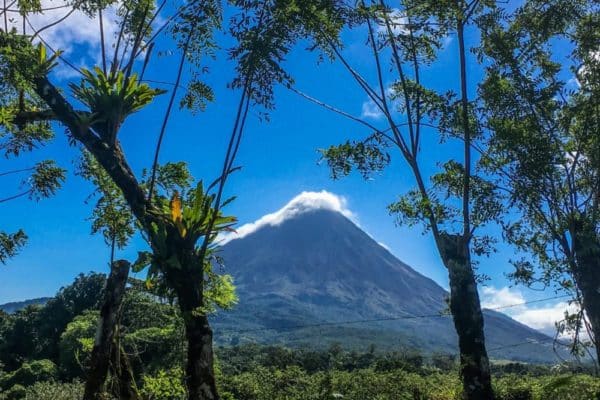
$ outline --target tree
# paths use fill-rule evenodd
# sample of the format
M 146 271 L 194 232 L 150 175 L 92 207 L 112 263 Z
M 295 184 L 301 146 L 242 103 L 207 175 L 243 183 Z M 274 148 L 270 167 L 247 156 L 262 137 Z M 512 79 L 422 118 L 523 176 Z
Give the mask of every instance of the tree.
M 18 368 L 24 361 L 39 359 L 49 359 L 58 364 L 60 356 L 60 346 L 61 336 L 71 321 L 86 310 L 97 309 L 99 302 L 102 297 L 105 278 L 103 274 L 92 273 L 87 275 L 80 274 L 72 284 L 63 288 L 43 306 L 30 306 L 13 314 L 3 315 L 0 319 L 0 362 L 4 364 L 7 370 L 11 371 Z
M 99 35 L 101 46 L 101 65 L 80 71 L 81 79 L 63 87 L 53 82 L 52 68 L 59 63 L 66 63 L 64 55 L 57 51 L 49 57 L 46 44 L 32 44 L 44 27 L 31 34 L 6 26 L 0 34 L 0 63 L 7 67 L 2 83 L 14 89 L 10 101 L 15 102 L 17 93 L 26 100 L 17 107 L 2 106 L 12 119 L 27 127 L 53 122 L 66 130 L 71 141 L 82 146 L 106 173 L 119 190 L 151 249 L 150 253 L 142 253 L 134 268 L 148 266 L 149 282 L 161 282 L 175 296 L 184 320 L 187 342 L 186 382 L 189 400 L 218 398 L 213 369 L 212 331 L 206 314 L 213 305 L 208 295 L 217 294 L 217 299 L 230 298 L 231 282 L 213 271 L 215 261 L 215 240 L 219 232 L 230 229 L 236 219 L 222 215 L 222 209 L 229 201 L 223 195 L 227 176 L 237 169 L 234 163 L 242 138 L 249 107 L 254 105 L 269 109 L 273 107 L 273 85 L 291 80 L 280 65 L 287 51 L 297 38 L 307 33 L 305 25 L 289 17 L 296 4 L 267 1 L 230 1 L 235 8 L 229 32 L 237 42 L 229 51 L 229 57 L 237 63 L 236 75 L 229 86 L 241 91 L 241 98 L 235 114 L 222 169 L 213 184 L 204 187 L 201 180 L 195 187 L 183 193 L 175 192 L 169 198 L 156 186 L 160 148 L 182 79 L 187 60 L 194 66 L 180 104 L 197 111 L 202 109 L 214 96 L 211 88 L 202 81 L 203 59 L 214 55 L 218 48 L 213 35 L 222 25 L 222 3 L 215 0 L 178 3 L 168 18 L 161 14 L 166 2 L 155 5 L 152 0 L 143 1 L 107 2 L 84 1 L 71 4 L 73 11 L 99 17 Z M 146 68 L 152 65 L 152 51 L 157 37 L 167 26 L 173 33 L 180 57 L 158 141 L 147 187 L 141 184 L 129 164 L 119 141 L 119 133 L 128 116 L 143 109 L 164 91 L 152 88 L 142 80 Z M 119 27 L 112 58 L 108 53 L 102 26 L 102 13 L 109 7 L 115 8 Z M 31 13 L 42 12 L 41 3 L 24 1 L 17 4 L 25 27 Z M 160 13 L 165 23 L 153 33 L 153 25 Z
M 385 122 L 386 128 L 380 128 L 370 122 L 294 89 L 297 93 L 311 101 L 365 126 L 371 132 L 365 138 L 325 149 L 321 153 L 331 169 L 334 179 L 347 175 L 354 169 L 367 178 L 389 165 L 392 149 L 404 159 L 417 186 L 387 208 L 399 223 L 411 225 L 419 224 L 432 233 L 443 263 L 448 271 L 450 286 L 450 309 L 459 338 L 460 370 L 463 381 L 464 397 L 468 399 L 488 399 L 493 398 L 488 357 L 485 346 L 484 322 L 477 289 L 478 275 L 473 258 L 491 252 L 492 238 L 486 235 L 476 235 L 477 229 L 498 218 L 501 208 L 494 185 L 487 181 L 476 158 L 472 156 L 472 145 L 482 138 L 482 130 L 474 116 L 474 103 L 469 92 L 468 65 L 471 61 L 465 41 L 465 29 L 477 27 L 476 21 L 496 5 L 493 1 L 463 1 L 449 2 L 427 1 L 403 1 L 398 5 L 380 1 L 362 1 L 353 6 L 346 6 L 344 2 L 331 6 L 336 10 L 329 13 L 339 21 L 331 25 L 339 26 L 342 21 L 347 28 L 365 33 L 371 57 L 369 76 L 376 76 L 376 84 L 371 84 L 344 54 L 339 37 L 320 30 L 321 49 L 335 58 L 364 93 Z M 425 86 L 424 71 L 433 64 L 446 36 L 453 32 L 457 35 L 458 49 L 457 94 L 451 91 L 442 93 Z M 443 142 L 458 141 L 462 151 L 445 158 L 436 157 L 435 151 L 423 147 L 423 135 L 435 134 Z M 441 171 L 428 175 L 424 173 L 425 157 L 430 164 L 441 164 Z M 451 150 L 443 150 L 439 153 L 449 154 Z
M 596 1 L 545 1 L 529 0 L 509 16 L 499 14 L 491 15 L 485 25 L 484 43 L 481 54 L 492 61 L 480 90 L 483 98 L 481 116 L 492 133 L 485 157 L 517 213 L 505 223 L 505 238 L 527 255 L 514 261 L 516 269 L 513 276 L 517 281 L 531 284 L 555 285 L 572 294 L 581 311 L 567 316 L 563 326 L 573 330 L 576 350 L 580 331 L 587 327 L 596 349 L 596 359 L 600 361 L 600 263 L 600 137 L 600 60 L 598 49 L 600 38 L 600 10 Z
M 4 365 L 5 371 L 13 371 L 19 368 L 22 363 L 28 360 L 35 359 L 40 350 L 40 343 L 38 333 L 36 330 L 36 324 L 40 309 L 39 305 L 31 305 L 13 315 L 6 316 L 3 322 L 2 333 L 3 340 L 0 343 L 0 360 Z
M 104 295 L 104 285 L 106 278 L 105 274 L 95 273 L 90 273 L 86 275 L 81 274 L 76 277 L 73 283 L 63 288 L 40 309 L 36 322 L 36 335 L 41 342 L 40 347 L 40 353 L 36 355 L 36 358 L 46 358 L 54 360 L 58 360 L 59 356 L 59 345 L 61 337 L 67 326 L 75 316 L 81 315 L 84 311 L 98 309 L 102 298 Z

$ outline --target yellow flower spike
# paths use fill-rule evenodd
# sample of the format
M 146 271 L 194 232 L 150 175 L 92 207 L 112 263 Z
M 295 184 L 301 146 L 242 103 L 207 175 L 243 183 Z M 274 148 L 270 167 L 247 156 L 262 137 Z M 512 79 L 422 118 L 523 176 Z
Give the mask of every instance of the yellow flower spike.
M 170 202 L 171 214 L 173 222 L 176 222 L 181 221 L 182 217 L 182 204 L 178 191 L 175 191 Z
M 182 207 L 182 202 L 178 192 L 179 191 L 175 191 L 172 198 L 170 202 L 171 216 L 173 221 L 177 227 L 181 236 L 185 237 L 187 230 L 183 224 Z

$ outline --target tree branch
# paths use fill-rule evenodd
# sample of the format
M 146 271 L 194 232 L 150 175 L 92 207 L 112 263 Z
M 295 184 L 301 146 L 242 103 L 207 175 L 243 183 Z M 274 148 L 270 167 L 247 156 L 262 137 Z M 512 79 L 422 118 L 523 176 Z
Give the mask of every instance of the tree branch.
M 126 160 L 118 141 L 114 146 L 110 146 L 93 133 L 89 126 L 84 125 L 79 115 L 53 84 L 45 76 L 35 78 L 33 82 L 36 93 L 41 97 L 56 115 L 58 120 L 67 127 L 75 139 L 79 141 L 97 160 L 111 177 L 115 183 L 119 187 L 137 219 L 144 225 L 150 224 L 150 216 L 147 212 L 147 205 L 144 193 Z
M 19 198 L 27 195 L 31 193 L 33 191 L 30 189 L 26 191 L 9 197 L 0 199 L 0 203 L 2 203 Z

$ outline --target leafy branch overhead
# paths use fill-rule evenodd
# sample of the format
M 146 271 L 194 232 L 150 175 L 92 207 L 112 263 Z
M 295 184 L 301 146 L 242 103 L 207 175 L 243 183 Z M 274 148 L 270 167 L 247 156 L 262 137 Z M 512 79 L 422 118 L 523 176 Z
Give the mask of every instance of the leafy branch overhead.
M 23 230 L 19 230 L 17 233 L 10 234 L 0 231 L 0 264 L 4 264 L 10 258 L 16 255 L 21 247 L 26 243 L 27 237 Z

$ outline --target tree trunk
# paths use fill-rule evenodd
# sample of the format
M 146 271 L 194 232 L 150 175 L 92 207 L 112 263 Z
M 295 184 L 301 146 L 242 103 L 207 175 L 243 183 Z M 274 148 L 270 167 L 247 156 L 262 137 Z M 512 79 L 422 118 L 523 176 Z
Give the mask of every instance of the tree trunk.
M 450 290 L 450 307 L 456 331 L 459 339 L 460 361 L 460 370 L 463 387 L 463 398 L 467 400 L 493 400 L 489 362 L 485 346 L 484 327 L 484 321 L 480 303 L 475 275 L 470 262 L 469 249 L 462 236 L 442 234 L 440 240 L 442 259 L 449 272 Z
M 127 356 L 123 348 L 118 340 L 115 340 L 112 345 L 111 372 L 113 376 L 113 394 L 120 400 L 139 400 L 140 398 L 134 378 L 133 372 Z
M 91 357 L 91 362 L 85 387 L 83 400 L 97 400 L 103 398 L 104 387 L 108 372 L 111 358 L 112 350 L 118 318 L 125 290 L 126 281 L 129 273 L 130 265 L 127 261 L 120 260 L 113 263 L 110 274 L 107 280 L 104 301 L 101 310 L 99 324 L 97 329 L 95 341 Z
M 575 233 L 574 247 L 575 258 L 576 264 L 574 272 L 574 278 L 583 298 L 583 308 L 586 313 L 591 326 L 592 340 L 596 349 L 596 360 L 600 365 L 600 260 L 600 239 L 593 228 L 588 229 L 582 228 Z
M 179 305 L 184 321 L 187 342 L 186 385 L 188 392 L 188 400 L 219 400 L 213 366 L 213 334 L 203 307 L 202 282 L 201 277 L 181 276 L 176 287 Z

